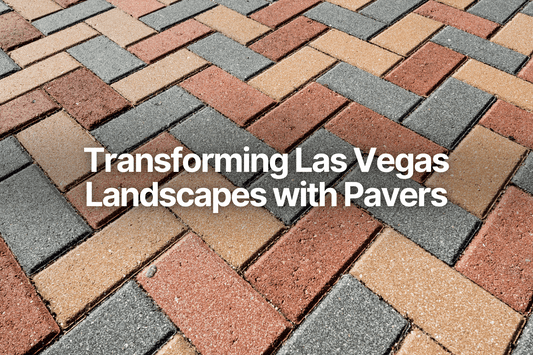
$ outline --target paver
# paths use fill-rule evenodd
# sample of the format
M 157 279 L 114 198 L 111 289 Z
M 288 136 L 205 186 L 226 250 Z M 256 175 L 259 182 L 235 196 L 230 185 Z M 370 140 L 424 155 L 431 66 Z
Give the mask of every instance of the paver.
M 483 38 L 488 38 L 495 30 L 499 28 L 498 24 L 493 22 L 468 13 L 447 5 L 431 0 L 414 11 L 418 14 L 440 22 Z
M 374 355 L 379 355 L 389 353 L 392 347 L 408 324 L 394 309 L 381 300 L 361 283 L 350 275 L 345 275 L 341 279 L 295 332 L 291 336 L 278 353 L 280 355 L 294 355 L 315 354 L 319 355 L 356 353 Z
M 413 54 L 405 61 L 388 74 L 385 79 L 421 96 L 426 96 L 460 64 L 466 57 L 461 54 L 431 42 L 429 42 Z
M 278 101 L 284 98 L 313 78 L 330 67 L 335 63 L 335 59 L 309 47 L 304 47 L 251 80 L 249 82 L 250 85 L 256 88 Z
M 517 77 L 530 82 L 533 83 L 533 61 L 531 60 L 529 60 L 529 61 L 518 74 Z
M 244 15 L 247 16 L 256 11 L 270 4 L 267 0 L 249 0 L 245 1 L 237 0 L 216 0 L 216 2 L 227 7 Z
M 10 12 L 0 16 L 0 47 L 4 52 L 32 41 L 41 37 L 42 35 L 39 31 L 16 12 Z
M 64 8 L 66 8 L 76 4 L 84 0 L 53 0 L 56 2 Z
M 533 52 L 533 17 L 519 13 L 504 27 L 490 40 L 494 42 L 523 54 L 530 56 Z
M 441 173 L 436 173 L 429 178 L 426 184 L 430 187 L 440 187 L 446 189 L 448 199 L 480 218 L 484 216 L 512 173 L 521 161 L 527 149 L 500 136 L 481 126 L 476 126 L 459 144 L 450 156 L 449 163 L 450 167 L 448 171 Z
M 441 346 L 428 336 L 420 330 L 416 328 L 408 334 L 403 341 L 399 351 L 395 354 L 400 355 L 445 355 L 449 354 Z
M 21 69 L 20 68 L 1 48 L 0 50 L 0 79 L 13 73 Z
M 372 39 L 371 42 L 404 56 L 408 55 L 411 51 L 417 47 L 443 26 L 443 24 L 425 17 L 418 15 L 414 13 L 410 13 L 404 18 L 394 24 Z
M 363 40 L 368 40 L 387 26 L 385 24 L 362 15 L 339 6 L 333 4 L 329 2 L 324 2 L 303 14 L 309 18 L 322 23 L 326 25 L 347 33 Z
M 19 13 L 27 19 L 31 21 L 35 20 L 39 18 L 55 12 L 61 10 L 61 6 L 51 0 L 33 0 L 29 2 L 25 0 L 6 0 L 5 2 L 12 7 L 15 11 Z
M 321 0 L 278 0 L 269 6 L 258 11 L 251 15 L 251 18 L 263 24 L 272 28 L 278 27 L 278 26 L 294 17 L 300 13 L 319 3 Z
M 355 12 L 372 1 L 373 0 L 326 0 L 329 2 L 345 8 Z
M 42 18 L 33 22 L 33 25 L 43 33 L 43 34 L 48 35 L 76 24 L 110 9 L 114 6 L 104 0 L 87 0 L 85 1 Z
M 2 1 L 0 0 L 0 15 L 2 15 L 3 14 L 11 11 L 11 8 Z
M 438 0 L 438 1 L 447 5 L 452 6 L 459 9 L 464 10 L 469 6 L 477 0 Z
M 175 334 L 173 338 L 158 351 L 155 355 L 197 355 L 195 349 L 183 336 L 179 334 Z
M 340 31 L 333 29 L 317 39 L 310 43 L 310 46 L 328 54 L 340 60 L 367 71 L 377 76 L 381 76 L 402 59 L 401 57 L 397 55 L 372 44 L 366 42 Z
M 148 97 L 181 79 L 191 74 L 205 66 L 207 62 L 193 53 L 185 49 L 182 49 L 153 64 L 113 84 L 112 88 L 116 90 L 132 103 L 137 104 Z
M 59 328 L 51 315 L 22 270 L 5 242 L 0 237 L 0 277 L 2 281 L 2 291 L 0 295 L 0 311 L 2 315 L 0 319 L 0 343 L 5 354 L 23 354 L 36 352 L 56 336 L 59 332 Z
M 513 178 L 512 182 L 518 186 L 533 195 L 533 155 L 530 153 L 528 157 Z
M 10 52 L 10 55 L 16 63 L 23 67 L 24 67 L 46 58 L 87 40 L 97 36 L 99 33 L 84 23 L 81 23 L 76 25 L 18 48 Z
M 28 165 L 32 163 L 32 159 L 28 154 L 22 147 L 15 137 L 11 136 L 0 141 L 0 155 L 2 156 L 2 160 L 0 162 L 0 180 L 1 180 L 18 171 Z
M 530 320 L 525 327 L 519 339 L 516 347 L 512 353 L 514 355 L 529 355 L 533 346 L 533 321 Z
M 523 8 L 521 12 L 527 15 L 533 16 L 533 4 L 529 3 Z
M 182 0 L 140 18 L 140 20 L 157 31 L 160 32 L 174 25 L 189 19 L 216 6 L 215 2 L 208 0 Z
M 336 207 L 331 207 L 331 200 L 327 200 L 325 208 L 314 208 L 293 227 L 289 232 L 285 234 L 247 270 L 245 276 L 255 288 L 270 300 L 292 321 L 298 323 L 306 312 L 332 284 L 338 276 L 349 264 L 366 246 L 377 231 L 381 228 L 381 224 L 366 213 L 353 205 L 347 208 L 343 206 L 344 201 L 340 198 Z
M 106 37 L 104 36 L 99 36 L 69 49 L 66 51 L 82 64 L 102 79 L 105 83 L 110 84 L 120 79 L 145 66 L 145 63 Z
M 513 340 L 517 328 L 523 320 L 518 313 L 448 266 L 432 256 L 407 239 L 391 229 L 386 229 L 356 263 L 351 273 L 403 315 L 408 316 L 414 323 L 455 354 L 505 354 L 509 343 Z
M 192 77 L 186 80 L 179 85 L 205 102 L 241 126 L 245 125 L 251 120 L 274 104 L 274 100 L 215 66 L 211 66 Z
M 121 0 L 109 0 L 110 3 L 114 5 L 136 18 L 138 18 L 160 9 L 164 7 L 164 5 L 156 0 L 139 0 L 135 1 Z
M 229 206 L 221 208 L 217 214 L 212 212 L 212 207 L 200 207 L 194 206 L 182 207 L 177 204 L 170 209 L 208 244 L 218 254 L 234 267 L 241 268 L 249 261 L 283 229 L 284 225 L 275 218 L 265 209 L 251 206 L 237 207 L 232 202 Z M 200 188 L 207 188 L 211 190 L 215 188 L 224 188 L 234 191 L 236 187 L 211 168 L 206 174 L 201 172 L 193 173 L 184 172 L 180 174 L 164 186 L 176 189 L 189 188 L 194 191 Z
M 248 129 L 249 131 L 278 151 L 284 153 L 288 152 L 291 148 L 321 124 L 347 102 L 345 98 L 335 93 L 321 85 L 316 83 L 311 83 L 277 107 L 255 122 Z
M 231 154 L 244 154 L 244 147 L 249 147 L 249 154 L 266 154 L 269 158 L 275 151 L 250 133 L 242 129 L 231 121 L 208 106 L 171 129 L 170 133 L 196 154 L 203 154 L 216 153 L 221 154 L 226 153 Z M 227 171 L 224 164 L 222 164 L 221 173 L 237 186 L 243 186 L 261 172 L 236 172 L 236 161 L 231 159 L 231 171 Z M 211 159 L 210 164 L 214 164 Z
M 340 63 L 320 77 L 317 82 L 360 104 L 361 104 L 395 121 L 399 121 L 413 108 L 419 103 L 421 97 L 398 86 L 373 75 L 363 70 L 350 65 L 346 63 Z
M 502 24 L 506 23 L 514 13 L 515 13 L 529 0 L 480 0 L 474 5 L 468 9 L 468 12 L 495 22 Z
M 377 20 L 383 23 L 390 24 L 396 21 L 416 7 L 420 6 L 426 0 L 377 0 L 364 8 L 364 9 L 359 12 L 364 15 Z
M 90 155 L 84 152 L 84 148 L 101 148 L 100 144 L 94 141 L 93 137 L 63 111 L 61 111 L 18 133 L 17 138 L 28 151 L 61 191 L 66 191 L 76 182 L 89 174 L 91 167 Z M 104 163 L 103 158 L 97 162 L 100 164 Z
M 91 308 L 95 303 L 108 294 L 122 282 L 125 277 L 132 274 L 148 261 L 160 252 L 185 231 L 186 227 L 173 216 L 171 212 L 161 207 L 155 208 L 139 206 L 133 209 L 74 249 L 60 258 L 51 265 L 33 277 L 33 281 L 39 293 L 48 304 L 60 326 L 64 328 L 72 324 L 81 313 Z
M 448 26 L 432 38 L 432 41 L 436 43 L 454 50 L 465 55 L 501 70 L 505 71 L 511 74 L 515 74 L 522 66 L 527 61 L 528 57 L 522 54 L 479 37 L 457 29 L 453 27 Z
M 246 80 L 263 70 L 272 64 L 272 61 L 244 46 L 236 42 L 220 33 L 216 33 L 189 46 L 188 49 L 193 52 L 202 57 L 241 80 Z
M 150 355 L 177 331 L 174 326 L 134 281 L 129 281 L 119 290 L 95 309 L 90 315 L 42 353 L 44 355 L 74 354 L 87 355 L 122 354 L 127 355 Z
M 289 323 L 248 284 L 205 244 L 199 237 L 191 233 L 186 236 L 154 263 L 157 268 L 156 274 L 150 278 L 146 277 L 144 272 L 140 273 L 137 279 L 148 293 L 179 328 L 193 343 L 201 353 L 207 355 L 224 353 L 229 354 L 263 354 L 288 330 Z M 218 334 L 214 338 L 211 334 Z
M 477 122 L 485 111 L 495 99 L 490 94 L 462 82 L 454 78 L 450 78 L 443 84 L 424 102 L 409 116 L 403 121 L 403 125 L 413 130 L 437 143 L 451 150 L 459 143 L 464 136 Z
M 0 182 L 0 232 L 26 273 L 33 274 L 50 261 L 67 250 L 65 249 L 84 239 L 91 230 L 75 212 L 63 197 L 44 175 L 38 167 L 33 165 Z M 29 215 L 27 211 L 32 211 Z

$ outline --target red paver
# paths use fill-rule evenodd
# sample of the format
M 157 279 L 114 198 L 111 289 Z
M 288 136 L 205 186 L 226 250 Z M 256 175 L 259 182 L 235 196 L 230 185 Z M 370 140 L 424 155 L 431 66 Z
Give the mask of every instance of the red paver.
M 391 82 L 415 93 L 422 96 L 426 96 L 443 80 L 467 57 L 452 50 L 431 42 L 429 42 L 421 48 L 399 66 L 389 73 L 385 78 Z
M 311 7 L 320 2 L 320 0 L 280 0 L 256 12 L 249 17 L 269 27 L 274 28 L 285 22 Z
M 377 148 L 376 156 L 384 153 L 388 153 L 396 156 L 402 153 L 408 154 L 412 153 L 415 157 L 419 154 L 428 154 L 431 156 L 441 153 L 447 153 L 446 149 L 408 129 L 369 109 L 359 104 L 354 102 L 326 125 L 327 129 L 349 143 L 367 152 L 373 147 Z M 415 172 L 412 179 L 419 182 L 423 181 L 427 173 L 423 173 Z
M 204 36 L 212 31 L 210 28 L 192 19 L 173 27 L 156 35 L 142 41 L 128 48 L 129 51 L 147 63 L 151 63 L 165 55 L 178 49 L 203 36 Z
M 0 353 L 7 355 L 20 355 L 34 353 L 54 338 L 60 331 L 58 326 L 26 276 L 2 238 L 0 238 L 0 278 L 1 282 L 0 293 Z
M 35 90 L 13 100 L 5 104 L 0 106 L 0 137 L 10 132 L 26 125 L 47 114 L 60 108 L 46 93 L 41 90 Z
M 274 61 L 278 61 L 285 56 L 328 29 L 328 27 L 322 24 L 305 17 L 299 17 L 258 41 L 252 44 L 249 48 Z
M 212 66 L 184 81 L 181 86 L 238 124 L 243 126 L 260 113 L 276 102 L 272 99 L 259 91 L 229 74 L 216 66 Z
M 174 173 L 173 172 L 161 173 L 155 171 L 151 173 L 142 172 L 140 173 L 121 173 L 116 170 L 116 163 L 111 172 L 101 171 L 86 181 L 92 183 L 92 194 L 93 201 L 102 201 L 105 195 L 104 190 L 111 187 L 118 188 L 135 188 L 140 190 L 147 187 L 151 187 L 153 182 L 161 182 Z M 123 211 L 126 207 L 88 207 L 86 200 L 86 182 L 81 183 L 66 194 L 67 197 L 74 206 L 94 229 L 99 228 L 115 216 Z M 175 147 L 183 145 L 166 131 L 155 138 L 137 149 L 131 154 L 150 154 L 154 156 L 161 153 L 171 154 Z M 190 152 L 185 147 L 183 153 L 185 155 Z
M 506 137 L 508 137 L 523 145 L 533 149 L 533 114 L 504 101 L 498 100 L 487 112 L 480 121 L 480 124 Z
M 479 232 L 456 265 L 457 270 L 518 311 L 525 312 L 531 303 L 533 294 L 533 197 L 517 188 L 510 186 Z
M 520 78 L 533 83 L 533 60 L 530 59 L 529 61 L 519 73 L 517 76 Z
M 488 38 L 499 26 L 498 24 L 493 22 L 444 4 L 431 0 L 420 7 L 414 12 L 418 14 L 457 28 L 483 38 Z
M 67 110 L 81 125 L 87 129 L 91 129 L 104 121 L 111 116 L 129 107 L 130 103 L 107 85 L 103 81 L 86 69 L 80 69 L 53 81 L 45 86 L 45 90 Z
M 288 151 L 296 144 L 349 100 L 317 83 L 311 83 L 305 87 L 295 95 L 254 123 L 247 129 L 253 134 L 280 152 L 284 153 Z
M 137 0 L 133 1 L 129 0 L 109 0 L 110 3 L 116 6 L 136 18 L 143 16 L 164 7 L 164 5 L 156 0 Z
M 158 268 L 153 278 L 146 277 L 146 271 L 141 272 L 137 279 L 143 287 L 169 317 L 204 355 L 234 354 L 238 355 L 265 354 L 288 329 L 289 323 L 248 284 L 217 255 L 195 234 L 190 233 L 153 264 Z
M 12 11 L 0 16 L 0 48 L 7 51 L 24 44 L 39 38 L 42 36 L 41 32 L 24 19 L 24 18 L 14 11 Z
M 85 0 L 54 0 L 55 2 L 65 8 L 66 8 L 73 5 Z
M 306 312 L 331 285 L 340 272 L 362 251 L 375 233 L 381 228 L 381 224 L 359 208 L 353 205 L 345 207 L 343 198 L 339 195 L 336 207 L 331 207 L 328 200 L 326 207 L 314 208 L 302 219 L 253 265 L 248 270 L 245 275 L 255 288 L 269 299 L 293 322 L 299 322 Z

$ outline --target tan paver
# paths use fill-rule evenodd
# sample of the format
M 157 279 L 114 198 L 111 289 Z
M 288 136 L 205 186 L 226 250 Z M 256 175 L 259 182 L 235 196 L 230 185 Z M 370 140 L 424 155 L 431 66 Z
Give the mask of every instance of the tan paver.
M 454 77 L 480 89 L 495 95 L 504 100 L 514 104 L 529 111 L 533 111 L 533 84 L 509 74 L 477 61 L 471 59 L 453 75 Z
M 38 291 L 45 300 L 49 302 L 49 307 L 56 315 L 56 320 L 63 329 L 73 322 L 80 313 L 88 309 L 103 296 L 109 292 L 156 254 L 161 251 L 172 241 L 185 230 L 185 226 L 176 219 L 171 212 L 163 208 L 146 208 L 141 206 L 133 209 L 116 221 L 74 249 L 47 268 L 36 275 L 33 280 Z
M 466 9 L 469 5 L 476 1 L 477 0 L 435 0 L 442 3 L 462 10 Z
M 432 339 L 420 330 L 416 328 L 408 334 L 404 340 L 399 350 L 395 355 L 449 355 L 449 353 L 447 352 Z
M 282 99 L 331 66 L 335 63 L 335 59 L 309 47 L 305 47 L 283 60 L 250 81 L 249 84 L 268 95 L 276 100 Z
M 213 9 L 197 16 L 195 19 L 204 24 L 222 33 L 240 43 L 246 45 L 253 40 L 257 38 L 270 30 L 270 28 L 239 13 L 223 6 L 218 6 Z
M 491 41 L 514 50 L 523 54 L 530 56 L 533 52 L 533 17 L 520 13 L 518 13 L 515 17 L 498 32 L 491 40 Z
M 447 265 L 392 229 L 386 229 L 356 263 L 350 274 L 361 280 L 364 284 L 390 304 L 404 316 L 411 318 L 413 322 L 456 355 L 505 354 L 508 345 L 514 338 L 516 331 L 522 321 L 522 316 Z
M 185 49 L 183 49 L 125 78 L 113 84 L 112 87 L 130 101 L 135 104 L 154 93 L 190 74 L 201 68 L 208 63 L 197 55 Z
M 443 26 L 443 24 L 428 18 L 410 12 L 406 17 L 399 21 L 371 40 L 371 42 L 404 56 L 408 55 L 413 50 Z
M 96 148 L 103 147 L 85 130 L 64 111 L 61 111 L 18 133 L 17 138 L 54 182 L 58 186 L 61 191 L 67 190 L 70 186 L 83 177 L 90 173 L 91 166 L 90 155 L 84 152 L 84 148 L 94 147 Z M 101 164 L 104 162 L 102 158 L 98 163 Z
M 377 76 L 381 76 L 402 59 L 402 57 L 388 51 L 379 47 L 337 30 L 331 30 L 327 33 L 311 43 L 310 46 L 343 61 L 367 71 Z
M 14 50 L 10 54 L 11 58 L 22 67 L 26 67 L 27 66 L 87 40 L 100 34 L 85 23 L 81 23 L 74 26 L 48 36 Z
M 374 0 L 326 0 L 329 2 L 348 9 L 354 11 L 356 11 L 367 4 L 373 1 Z
M 169 5 L 178 1 L 181 1 L 179 0 L 157 0 L 160 2 L 166 5 Z
M 197 353 L 192 345 L 180 334 L 176 334 L 173 338 L 156 353 L 156 355 L 197 355 Z
M 5 3 L 9 5 L 22 16 L 31 21 L 52 13 L 62 9 L 58 4 L 51 0 L 6 0 Z
M 74 59 L 68 54 L 63 52 L 53 56 L 25 69 L 0 80 L 0 104 L 4 103 L 14 98 L 38 87 L 43 84 L 80 67 L 80 63 Z
M 157 32 L 140 21 L 132 17 L 119 9 L 116 8 L 111 10 L 90 18 L 86 21 L 88 24 L 107 37 L 121 46 L 125 47 L 146 37 Z

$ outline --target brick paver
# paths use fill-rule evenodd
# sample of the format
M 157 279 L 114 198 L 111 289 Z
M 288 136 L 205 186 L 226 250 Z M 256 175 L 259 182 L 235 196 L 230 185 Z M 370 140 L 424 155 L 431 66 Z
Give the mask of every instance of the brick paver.
M 175 334 L 173 338 L 158 351 L 155 355 L 198 355 L 194 348 L 184 337 L 179 334 Z
M 51 0 L 37 0 L 29 2 L 24 0 L 6 0 L 5 2 L 10 6 L 17 12 L 27 19 L 31 21 L 35 20 L 39 18 L 55 12 L 62 9 L 57 3 Z
M 160 32 L 167 29 L 172 26 L 195 16 L 216 6 L 216 4 L 209 0 L 181 0 L 161 9 L 140 18 L 140 20 L 157 31 Z
M 522 14 L 517 14 L 511 22 L 510 22 L 497 33 L 491 40 L 492 41 L 526 55 L 530 56 L 533 52 L 533 17 Z
M 269 27 L 274 28 L 294 17 L 298 14 L 319 3 L 319 0 L 280 0 L 275 2 L 269 6 L 258 11 L 251 15 L 251 18 Z
M 11 136 L 0 141 L 0 153 L 3 158 L 0 164 L 0 180 L 5 178 L 20 170 L 33 162 L 31 158 L 23 147 L 21 146 L 19 141 L 15 137 Z
M 473 6 L 468 9 L 468 12 L 487 19 L 493 21 L 497 23 L 503 24 L 507 22 L 507 20 L 527 2 L 527 0 L 480 0 Z
M 269 5 L 269 2 L 266 0 L 249 0 L 245 1 L 237 0 L 217 0 L 216 2 L 227 7 L 244 15 L 249 15 L 254 12 L 260 9 Z
M 514 351 L 513 350 L 513 355 L 527 355 L 533 345 L 533 322 L 529 321 L 520 337 L 520 338 Z
M 164 7 L 164 5 L 156 0 L 140 0 L 136 1 L 120 0 L 109 0 L 110 3 L 114 5 L 136 18 L 138 18 L 160 9 Z
M 0 79 L 13 73 L 21 69 L 20 68 L 1 48 L 0 50 Z
M 399 350 L 396 354 L 399 355 L 445 355 L 449 353 L 444 350 L 441 346 L 428 336 L 418 329 L 416 328 L 408 334 L 405 338 Z
M 5 51 L 10 50 L 14 48 L 25 44 L 41 37 L 42 35 L 39 31 L 16 12 L 10 12 L 0 16 L 0 48 Z
M 533 195 L 533 155 L 530 153 L 521 167 L 513 178 L 513 183 Z
M 388 0 L 378 0 L 373 2 L 359 12 L 364 15 L 377 20 L 383 23 L 390 24 L 402 17 L 408 12 L 409 12 L 414 8 L 420 5 L 425 1 L 421 0 L 398 0 L 394 1 Z

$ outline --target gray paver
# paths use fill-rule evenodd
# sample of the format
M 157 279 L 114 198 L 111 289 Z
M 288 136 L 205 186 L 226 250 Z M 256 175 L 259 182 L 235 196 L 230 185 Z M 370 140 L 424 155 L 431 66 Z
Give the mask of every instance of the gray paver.
M 533 16 L 533 2 L 530 2 L 527 6 L 526 5 L 522 11 L 522 13 L 526 14 L 530 16 Z
M 202 102 L 181 88 L 175 86 L 161 93 L 131 110 L 97 128 L 91 132 L 99 142 L 103 144 L 111 153 L 123 153 L 131 150 L 203 106 Z
M 303 207 L 299 198 L 296 205 L 291 207 L 290 205 L 278 206 L 274 195 L 273 188 L 278 188 L 280 193 L 285 187 L 292 191 L 297 188 L 302 188 L 301 181 L 307 181 L 306 187 L 313 183 L 318 189 L 319 183 L 324 182 L 327 187 L 331 186 L 344 172 L 334 172 L 310 173 L 296 172 L 296 149 L 289 154 L 289 171 L 287 177 L 281 180 L 273 178 L 270 173 L 266 174 L 262 176 L 250 186 L 250 189 L 257 188 L 262 188 L 266 190 L 267 203 L 265 207 L 273 214 L 281 220 L 287 225 L 293 224 L 310 206 L 309 202 Z M 343 154 L 347 157 L 346 163 L 349 168 L 355 162 L 355 158 L 352 146 L 327 130 L 323 129 L 316 132 L 299 146 L 302 150 L 302 166 L 307 167 L 311 167 L 314 161 L 313 157 L 317 154 L 321 153 L 331 157 L 334 154 Z
M 399 338 L 408 325 L 407 321 L 395 310 L 367 288 L 358 280 L 350 275 L 344 275 L 331 291 L 286 342 L 277 355 L 327 355 L 336 354 L 340 355 L 351 354 L 380 355 L 389 354 L 392 347 Z
M 449 48 L 477 60 L 501 70 L 509 73 L 514 74 L 519 70 L 528 58 L 526 55 L 517 52 L 490 41 L 452 27 L 448 26 L 431 39 L 433 42 Z
M 272 61 L 220 33 L 215 33 L 189 46 L 188 49 L 209 61 L 227 72 L 244 81 L 273 64 Z
M 8 12 L 11 11 L 11 8 L 2 1 L 0 0 L 0 15 Z
M 158 31 L 162 31 L 172 26 L 195 16 L 217 5 L 215 3 L 209 0 L 182 0 L 140 18 L 141 21 Z
M 523 331 L 519 339 L 516 347 L 512 353 L 512 355 L 533 355 L 533 318 L 530 318 Z
M 31 23 L 44 34 L 48 35 L 71 26 L 110 9 L 114 7 L 114 6 L 104 0 L 88 0 L 78 4 L 57 12 L 35 21 Z
M 24 167 L 32 163 L 32 159 L 13 135 L 0 141 L 0 180 L 1 180 L 14 173 Z
M 373 110 L 397 122 L 398 122 L 414 107 L 421 101 L 421 97 L 387 81 L 346 63 L 340 63 L 320 77 L 317 82 L 340 94 Z
M 248 154 L 265 154 L 269 157 L 276 152 L 276 151 L 247 131 L 242 129 L 236 124 L 213 109 L 209 107 L 200 111 L 170 130 L 173 135 L 193 152 L 197 154 L 236 154 L 241 155 L 245 153 L 244 147 L 248 146 L 249 150 Z M 261 172 L 235 172 L 236 168 L 236 163 L 232 159 L 231 172 L 226 172 L 224 161 L 221 173 L 227 177 L 231 182 L 238 186 L 243 186 Z M 209 162 L 213 166 L 213 159 Z
M 408 117 L 402 122 L 405 126 L 428 138 L 438 144 L 448 149 L 453 149 L 456 145 L 472 126 L 476 124 L 480 117 L 487 108 L 494 100 L 493 96 L 454 78 L 450 78 L 442 85 Z
M 151 355 L 176 332 L 176 328 L 134 281 L 129 281 L 113 295 L 91 312 L 90 315 L 41 354 L 43 355 Z
M 473 14 L 484 18 L 497 23 L 502 24 L 506 23 L 511 17 L 515 13 L 528 1 L 526 0 L 481 0 L 469 9 L 468 8 L 468 12 Z
M 239 0 L 214 0 L 219 4 L 223 5 L 229 8 L 242 14 L 247 16 L 256 11 L 260 9 L 269 5 L 269 2 L 262 0 L 245 0 L 247 1 Z
M 9 75 L 21 69 L 20 68 L 1 48 L 0 50 L 0 79 Z
M 17 258 L 26 273 L 32 274 L 52 260 L 83 239 L 91 230 L 60 193 L 49 181 L 37 166 L 33 165 L 0 182 L 0 233 Z
M 385 24 L 357 13 L 328 2 L 324 2 L 303 14 L 304 16 L 359 38 L 363 40 L 368 40 L 382 30 L 386 26 Z
M 443 207 L 436 207 L 431 204 L 432 197 L 427 193 L 424 206 L 404 207 L 398 199 L 393 207 L 388 207 L 382 197 L 382 205 L 378 207 L 369 207 L 364 204 L 365 195 L 355 201 L 356 204 L 366 209 L 376 217 L 392 227 L 449 265 L 454 265 L 455 261 L 476 231 L 481 222 L 477 218 L 453 203 L 449 202 Z M 347 175 L 337 187 L 338 191 L 345 194 L 345 182 L 360 182 L 365 189 L 372 188 L 388 188 L 390 196 L 394 188 L 404 189 L 409 188 L 415 189 L 417 193 L 424 186 L 412 180 L 403 180 L 396 177 L 395 172 L 383 173 L 374 164 L 368 173 L 363 173 L 358 165 Z
M 93 72 L 105 82 L 108 84 L 112 83 L 145 66 L 146 64 L 128 51 L 122 48 L 117 44 L 104 36 L 99 36 L 67 50 L 68 53 Z
M 530 153 L 529 155 L 514 177 L 513 176 L 512 182 L 524 190 L 533 195 L 533 153 Z
M 359 12 L 362 14 L 384 23 L 390 24 L 396 21 L 418 6 L 427 1 L 425 0 L 377 0 Z

